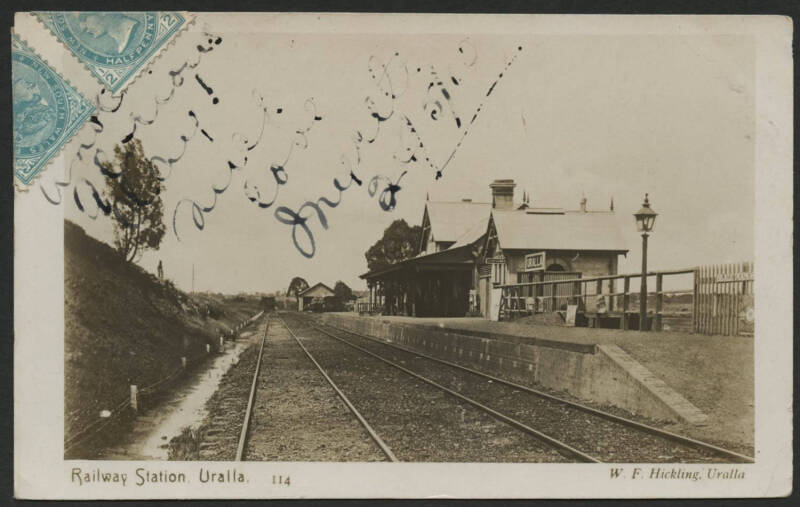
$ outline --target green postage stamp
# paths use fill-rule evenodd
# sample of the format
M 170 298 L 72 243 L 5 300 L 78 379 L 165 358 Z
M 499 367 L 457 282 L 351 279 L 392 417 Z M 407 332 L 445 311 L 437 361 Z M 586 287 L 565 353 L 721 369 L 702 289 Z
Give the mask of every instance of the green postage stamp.
M 35 15 L 90 70 L 105 87 L 115 94 L 123 90 L 159 50 L 170 42 L 187 22 L 186 17 L 178 12 L 147 11 L 143 12 L 94 12 L 39 12 Z
M 29 184 L 50 160 L 69 140 L 95 111 L 95 107 L 80 94 L 63 78 L 16 36 L 12 34 L 13 133 L 14 137 L 14 173 L 16 178 L 25 185 Z

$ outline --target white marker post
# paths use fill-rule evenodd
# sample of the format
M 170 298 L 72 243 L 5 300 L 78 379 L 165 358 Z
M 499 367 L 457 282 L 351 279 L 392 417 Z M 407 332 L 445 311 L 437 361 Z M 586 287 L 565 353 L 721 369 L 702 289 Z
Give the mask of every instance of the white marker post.
M 187 363 L 187 358 L 184 356 L 182 356 L 181 359 L 182 368 L 185 369 L 186 369 Z
M 130 405 L 133 411 L 138 411 L 138 399 L 137 393 L 138 395 L 137 386 L 135 385 L 130 385 Z

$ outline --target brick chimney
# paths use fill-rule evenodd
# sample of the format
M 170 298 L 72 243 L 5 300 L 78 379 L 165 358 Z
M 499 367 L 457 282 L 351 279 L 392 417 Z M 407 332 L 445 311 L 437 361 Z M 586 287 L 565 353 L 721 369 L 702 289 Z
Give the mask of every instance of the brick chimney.
M 498 179 L 489 185 L 492 190 L 492 205 L 493 209 L 502 210 L 509 210 L 513 209 L 513 201 L 515 184 L 513 179 Z

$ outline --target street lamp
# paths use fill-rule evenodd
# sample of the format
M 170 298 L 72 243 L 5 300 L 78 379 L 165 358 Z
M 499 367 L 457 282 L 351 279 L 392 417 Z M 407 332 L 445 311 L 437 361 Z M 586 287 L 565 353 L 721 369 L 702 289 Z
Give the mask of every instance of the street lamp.
M 646 330 L 647 308 L 647 251 L 648 233 L 653 230 L 657 213 L 651 209 L 647 193 L 645 196 L 644 201 L 640 210 L 634 214 L 636 221 L 638 232 L 642 232 L 642 267 L 640 297 L 640 320 L 639 327 L 640 331 Z

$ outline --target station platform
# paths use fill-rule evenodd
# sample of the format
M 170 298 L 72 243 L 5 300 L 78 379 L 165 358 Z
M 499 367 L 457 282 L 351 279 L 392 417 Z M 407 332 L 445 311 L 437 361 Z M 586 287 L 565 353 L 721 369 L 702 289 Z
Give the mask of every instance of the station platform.
M 674 429 L 683 431 L 697 438 L 723 442 L 733 442 L 747 446 L 754 446 L 754 350 L 753 337 L 712 336 L 673 332 L 645 332 L 610 329 L 578 328 L 522 322 L 495 322 L 480 318 L 420 318 L 400 316 L 363 316 L 342 313 L 353 317 L 409 325 L 437 327 L 441 329 L 503 339 L 501 335 L 578 345 L 616 345 L 708 416 L 708 423 L 701 426 L 685 427 L 678 422 Z

